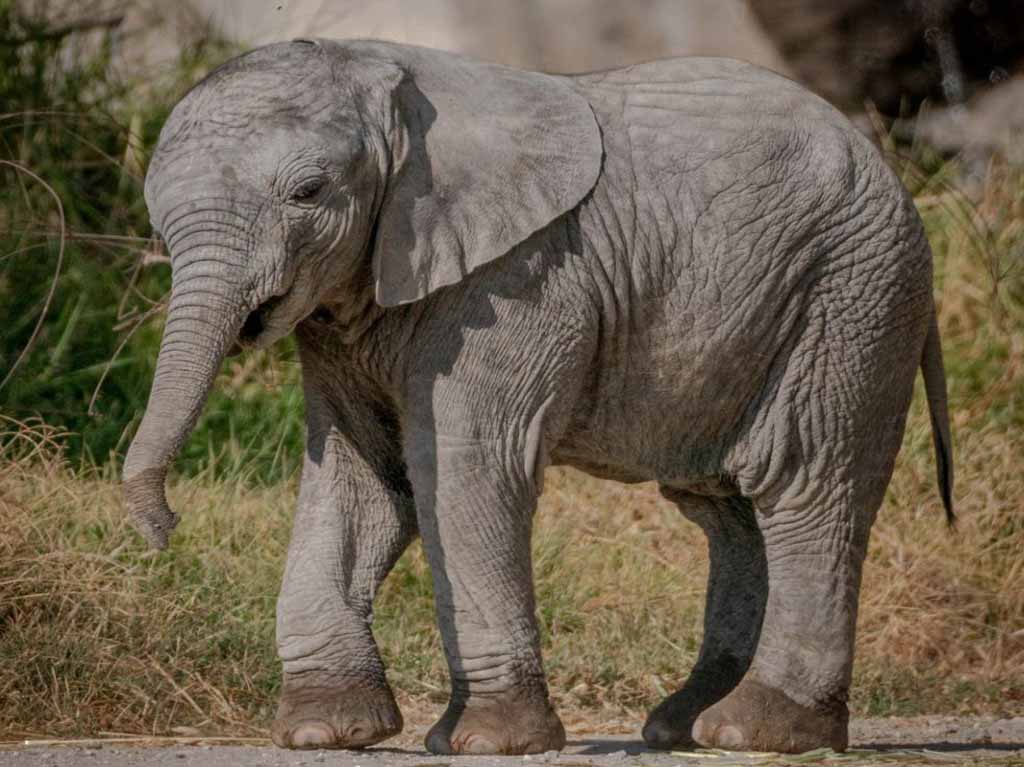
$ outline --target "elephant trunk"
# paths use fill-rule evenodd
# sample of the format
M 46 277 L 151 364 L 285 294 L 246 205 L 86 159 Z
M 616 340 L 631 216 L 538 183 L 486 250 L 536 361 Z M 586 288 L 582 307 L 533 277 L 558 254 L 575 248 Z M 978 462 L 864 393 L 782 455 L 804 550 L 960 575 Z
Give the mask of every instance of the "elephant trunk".
M 153 548 L 162 549 L 167 546 L 169 536 L 179 517 L 169 508 L 165 494 L 165 480 L 168 467 L 186 441 L 204 406 L 224 357 L 237 338 L 249 308 L 236 287 L 242 282 L 234 274 L 238 269 L 221 249 L 206 247 L 191 251 L 188 262 L 174 271 L 172 293 L 150 396 L 144 416 L 127 454 L 123 470 L 124 494 L 133 523 Z

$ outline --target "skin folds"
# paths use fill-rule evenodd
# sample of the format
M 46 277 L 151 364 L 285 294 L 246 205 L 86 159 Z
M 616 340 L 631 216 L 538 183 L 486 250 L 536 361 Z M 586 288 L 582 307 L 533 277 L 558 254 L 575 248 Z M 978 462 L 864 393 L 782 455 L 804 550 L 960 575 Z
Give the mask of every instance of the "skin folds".
M 712 561 L 704 645 L 689 682 L 654 710 L 643 730 L 647 743 L 788 751 L 844 746 L 860 573 L 871 525 L 891 474 L 918 368 L 925 373 L 946 502 L 952 482 L 942 362 L 931 292 L 931 255 L 913 204 L 875 150 L 830 106 L 783 78 L 741 62 L 683 58 L 572 78 L 522 72 L 429 50 L 376 42 L 297 41 L 265 47 L 224 64 L 184 97 L 166 123 L 147 178 L 147 205 L 172 254 L 173 295 L 150 402 L 124 467 L 126 498 L 138 528 L 160 548 L 176 521 L 163 498 L 166 469 L 195 423 L 225 353 L 297 334 L 304 378 L 309 434 L 294 533 L 278 606 L 278 644 L 285 676 L 273 738 L 282 747 L 360 747 L 393 735 L 402 725 L 370 628 L 374 592 L 413 537 L 421 536 L 434 579 L 438 619 L 453 683 L 448 710 L 426 737 L 434 753 L 529 753 L 562 747 L 565 732 L 549 701 L 539 648 L 530 560 L 531 525 L 545 465 L 566 464 L 625 482 L 653 480 L 708 537 Z

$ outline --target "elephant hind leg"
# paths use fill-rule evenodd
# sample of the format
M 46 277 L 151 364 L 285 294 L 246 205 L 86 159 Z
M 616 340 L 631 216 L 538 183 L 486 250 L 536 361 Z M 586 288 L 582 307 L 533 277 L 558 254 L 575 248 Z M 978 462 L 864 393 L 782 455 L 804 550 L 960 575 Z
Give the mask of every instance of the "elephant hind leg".
M 667 749 L 694 745 L 691 730 L 699 714 L 726 696 L 740 682 L 750 665 L 757 647 L 767 593 L 767 574 L 764 544 L 750 502 L 741 497 L 718 498 L 700 497 L 665 488 L 662 494 L 677 504 L 683 514 L 702 528 L 708 539 L 710 566 L 706 599 L 703 642 L 696 664 L 682 687 L 663 701 L 651 712 L 643 729 L 643 739 L 650 748 Z
M 702 746 L 738 750 L 799 753 L 822 747 L 843 751 L 847 745 L 848 710 L 846 701 L 851 678 L 859 586 L 873 506 L 869 515 L 852 482 L 843 489 L 804 489 L 801 494 L 808 506 L 758 506 L 757 521 L 764 538 L 768 591 L 757 649 L 748 670 L 734 690 L 699 715 L 692 729 L 693 739 Z
M 778 385 L 735 453 L 737 460 L 727 469 L 744 495 L 751 499 L 764 544 L 768 591 L 755 657 L 741 682 L 726 697 L 698 715 L 692 735 L 700 745 L 730 749 L 797 753 L 821 747 L 844 750 L 848 742 L 848 693 L 851 681 L 861 574 L 873 521 L 885 494 L 902 437 L 928 315 L 898 302 L 888 309 L 881 298 L 871 306 L 894 312 L 848 330 L 849 344 L 827 344 L 828 312 L 812 313 L 802 337 L 777 378 Z M 839 327 L 839 317 L 829 327 Z

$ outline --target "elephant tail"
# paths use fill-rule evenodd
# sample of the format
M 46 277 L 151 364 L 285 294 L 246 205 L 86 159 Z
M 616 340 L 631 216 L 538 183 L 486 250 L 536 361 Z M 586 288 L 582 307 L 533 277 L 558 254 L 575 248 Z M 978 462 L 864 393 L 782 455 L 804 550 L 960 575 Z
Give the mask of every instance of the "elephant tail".
M 936 455 L 938 481 L 948 524 L 952 527 L 956 520 L 953 504 L 952 493 L 954 478 L 951 438 L 947 400 L 947 392 L 940 337 L 936 314 L 933 310 L 920 364 L 924 380 L 932 428 L 934 447 Z

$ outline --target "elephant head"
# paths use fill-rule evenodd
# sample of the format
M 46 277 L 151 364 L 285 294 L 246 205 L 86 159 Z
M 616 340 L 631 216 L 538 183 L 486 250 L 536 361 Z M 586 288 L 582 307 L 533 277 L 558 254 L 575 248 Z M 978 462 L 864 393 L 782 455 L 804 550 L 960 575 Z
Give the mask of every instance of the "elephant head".
M 458 282 L 580 203 L 596 183 L 602 160 L 600 133 L 588 103 L 561 78 L 482 64 L 432 50 L 382 43 L 303 40 L 267 46 L 227 62 L 190 90 L 174 109 L 162 131 L 146 178 L 145 195 L 154 226 L 162 235 L 171 253 L 172 293 L 149 403 L 124 465 L 125 494 L 134 522 L 152 546 L 163 548 L 178 518 L 168 507 L 163 490 L 167 468 L 195 425 L 223 359 L 233 348 L 262 347 L 282 337 L 323 305 L 343 306 L 342 317 L 372 299 L 386 311 Z

